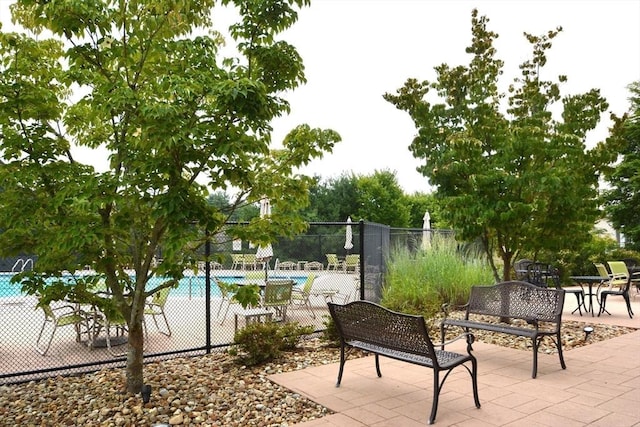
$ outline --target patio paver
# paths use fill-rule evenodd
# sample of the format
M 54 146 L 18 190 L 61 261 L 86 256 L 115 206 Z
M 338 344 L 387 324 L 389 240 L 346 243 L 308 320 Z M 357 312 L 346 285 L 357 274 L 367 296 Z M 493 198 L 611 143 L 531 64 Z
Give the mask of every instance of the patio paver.
M 538 378 L 531 379 L 531 352 L 518 350 L 477 342 L 474 347 L 479 366 L 479 392 L 482 408 L 475 409 L 469 375 L 464 369 L 455 370 L 447 380 L 441 392 L 436 424 L 442 426 L 640 426 L 640 331 L 564 352 L 567 370 L 562 370 L 555 354 L 539 354 Z M 388 426 L 412 427 L 426 424 L 432 397 L 432 371 L 426 368 L 381 357 L 382 378 L 376 377 L 373 356 L 347 361 L 341 387 L 335 387 L 338 369 L 337 363 L 269 376 L 271 380 L 336 412 L 323 418 L 297 424 L 302 427 L 359 426 L 379 427 Z M 607 301 L 607 307 L 612 314 L 598 317 L 571 315 L 575 301 L 566 301 L 563 319 L 580 321 L 591 325 L 612 324 L 640 329 L 640 296 L 631 301 L 635 317 L 630 320 L 622 301 Z M 454 351 L 463 349 L 464 343 L 456 343 L 450 347 Z

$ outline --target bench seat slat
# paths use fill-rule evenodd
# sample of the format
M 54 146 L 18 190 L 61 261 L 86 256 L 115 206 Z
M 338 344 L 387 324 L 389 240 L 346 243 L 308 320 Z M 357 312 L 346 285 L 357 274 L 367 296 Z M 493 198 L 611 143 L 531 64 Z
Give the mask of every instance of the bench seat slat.
M 531 328 L 527 328 L 505 325 L 476 321 L 457 319 L 447 319 L 442 322 L 446 325 L 465 327 L 490 331 L 533 338 L 537 336 L 548 335 L 555 335 L 556 331 L 535 330 Z
M 433 361 L 430 357 L 426 356 L 393 349 L 361 341 L 351 340 L 346 343 L 350 346 L 398 360 L 407 362 L 431 368 L 433 368 Z M 446 368 L 460 364 L 470 358 L 467 356 L 452 352 L 441 350 L 434 350 L 439 364 L 442 368 Z

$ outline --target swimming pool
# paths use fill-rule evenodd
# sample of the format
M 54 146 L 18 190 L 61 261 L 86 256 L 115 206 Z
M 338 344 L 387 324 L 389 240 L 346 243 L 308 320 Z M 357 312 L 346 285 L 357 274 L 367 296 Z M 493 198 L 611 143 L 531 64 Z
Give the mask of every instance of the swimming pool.
M 203 274 L 198 276 L 187 276 L 180 280 L 178 287 L 172 290 L 170 295 L 180 297 L 204 297 L 205 293 L 206 279 Z M 15 273 L 0 273 L 0 298 L 14 298 L 25 297 L 28 295 L 21 293 L 21 284 L 14 284 L 10 282 Z M 269 277 L 273 279 L 293 279 L 296 286 L 302 284 L 306 280 L 306 276 L 297 276 L 270 274 Z M 231 283 L 246 279 L 244 275 L 230 275 L 216 275 L 217 278 L 224 282 Z M 148 289 L 163 282 L 166 278 L 154 277 L 148 282 Z M 211 297 L 220 297 L 220 293 L 218 288 L 212 281 L 211 292 Z

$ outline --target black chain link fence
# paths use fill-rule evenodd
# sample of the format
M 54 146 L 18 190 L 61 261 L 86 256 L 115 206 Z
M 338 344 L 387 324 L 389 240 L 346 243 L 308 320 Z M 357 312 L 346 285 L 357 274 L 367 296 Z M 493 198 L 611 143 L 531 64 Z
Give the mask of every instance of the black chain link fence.
M 171 289 L 165 301 L 157 297 L 156 304 L 148 307 L 145 317 L 146 338 L 144 344 L 145 362 L 180 356 L 195 356 L 226 349 L 233 341 L 235 331 L 246 324 L 248 314 L 257 314 L 244 308 L 223 292 L 217 282 L 225 284 L 264 283 L 265 274 L 269 281 L 284 279 L 293 281 L 295 289 L 304 290 L 306 281 L 313 279 L 309 294 L 295 297 L 286 306 L 286 321 L 312 326 L 316 332 L 323 330 L 328 313 L 326 303 L 329 299 L 341 304 L 358 298 L 379 302 L 384 279 L 385 263 L 391 240 L 410 245 L 423 239 L 423 230 L 391 230 L 388 226 L 362 222 L 348 224 L 344 222 L 311 223 L 307 233 L 272 244 L 274 255 L 266 266 L 255 258 L 256 250 L 249 242 L 230 241 L 221 234 L 214 235 L 201 250 L 202 261 L 196 269 L 187 271 L 177 287 Z M 105 367 L 120 367 L 126 364 L 126 332 L 111 324 L 107 340 L 104 317 L 84 306 L 80 316 L 76 304 L 60 301 L 51 305 L 53 315 L 45 316 L 45 310 L 36 307 L 37 297 L 20 293 L 20 285 L 9 283 L 15 272 L 33 268 L 38 259 L 32 255 L 0 260 L 0 384 L 5 384 L 96 370 Z M 347 225 L 352 226 L 353 248 L 344 250 Z M 95 325 L 102 326 L 91 340 L 84 330 Z

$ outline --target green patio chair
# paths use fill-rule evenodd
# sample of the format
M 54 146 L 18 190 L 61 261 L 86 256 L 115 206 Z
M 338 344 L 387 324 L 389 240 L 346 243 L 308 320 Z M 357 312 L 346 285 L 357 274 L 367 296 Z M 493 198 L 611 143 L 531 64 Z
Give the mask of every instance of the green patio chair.
M 337 254 L 326 254 L 327 262 L 327 266 L 326 270 L 337 270 L 342 267 L 342 263 L 338 258 Z
M 292 296 L 294 281 L 292 280 L 271 280 L 266 283 L 263 296 L 262 307 L 266 309 L 273 309 L 276 315 L 282 322 L 286 322 L 287 308 L 292 303 Z
M 71 305 L 67 304 L 59 307 L 51 307 L 51 305 L 42 303 L 40 306 L 44 313 L 44 321 L 37 338 L 35 348 L 41 355 L 45 356 L 50 348 L 53 339 L 57 329 L 67 326 L 74 326 L 76 334 L 76 342 L 81 342 L 81 337 L 82 333 L 89 333 L 89 329 L 86 316 L 84 312 L 78 309 L 76 305 Z M 42 340 L 48 325 L 51 327 L 51 332 L 44 346 Z
M 171 336 L 172 332 L 168 323 L 165 311 L 165 307 L 171 288 L 163 288 L 152 295 L 150 301 L 146 303 L 144 314 L 145 316 L 149 315 L 152 316 L 154 322 L 159 332 L 167 336 Z M 162 317 L 166 327 L 166 331 L 163 331 L 159 326 L 157 319 L 157 317 Z M 148 333 L 145 322 L 145 333 L 148 337 Z
M 349 272 L 350 271 L 354 272 L 358 272 L 360 267 L 360 255 L 358 254 L 350 254 L 346 256 L 343 264 L 343 268 L 345 272 Z
M 307 307 L 312 318 L 316 317 L 311 306 L 310 299 L 313 284 L 315 280 L 316 276 L 315 274 L 309 274 L 306 279 L 305 282 L 301 288 L 293 288 L 291 297 L 292 301 L 292 304 L 295 305 Z
M 224 282 L 217 278 L 218 277 L 213 277 L 215 283 L 218 287 L 221 295 L 221 299 L 219 307 L 215 318 L 219 318 L 223 306 L 226 302 L 226 308 L 223 315 L 220 325 L 223 325 L 227 315 L 229 309 L 232 304 L 240 304 L 234 297 L 237 286 L 236 284 Z

